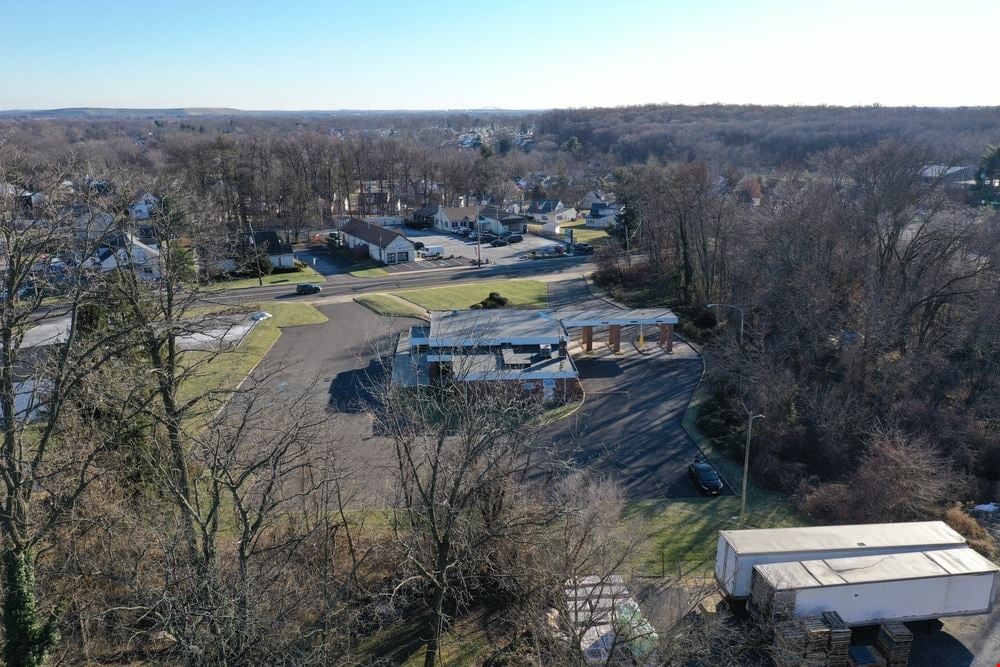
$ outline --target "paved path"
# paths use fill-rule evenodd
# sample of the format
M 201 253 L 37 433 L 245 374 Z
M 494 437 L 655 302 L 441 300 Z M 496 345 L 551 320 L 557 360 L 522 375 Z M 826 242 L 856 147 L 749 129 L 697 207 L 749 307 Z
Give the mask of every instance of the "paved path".
M 638 335 L 637 327 L 625 327 L 622 332 L 622 355 L 615 355 L 607 348 L 605 332 L 595 330 L 595 353 L 590 357 L 574 355 L 587 396 L 583 406 L 572 416 L 551 426 L 551 436 L 559 442 L 571 445 L 578 461 L 588 463 L 619 477 L 631 499 L 695 497 L 699 494 L 687 477 L 687 466 L 700 452 L 681 425 L 684 413 L 701 375 L 701 362 L 696 351 L 682 341 L 675 341 L 674 353 L 669 355 L 658 349 L 655 328 L 646 327 L 646 348 L 651 354 L 640 354 L 631 343 Z M 548 285 L 550 305 L 557 309 L 608 306 L 608 302 L 593 297 L 584 280 L 576 279 Z

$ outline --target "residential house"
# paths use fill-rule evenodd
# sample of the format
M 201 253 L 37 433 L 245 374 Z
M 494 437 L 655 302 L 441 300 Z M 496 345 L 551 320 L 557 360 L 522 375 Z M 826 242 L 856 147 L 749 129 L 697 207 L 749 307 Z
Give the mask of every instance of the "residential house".
M 255 231 L 243 236 L 243 244 L 267 254 L 273 268 L 289 269 L 294 268 L 295 258 L 291 244 L 282 242 L 276 231 Z
M 148 220 L 159 203 L 159 199 L 150 193 L 145 193 L 130 205 L 129 212 L 132 219 L 137 221 Z
M 579 200 L 577 207 L 580 210 L 590 210 L 595 203 L 605 203 L 613 201 L 614 196 L 604 192 L 600 189 L 595 188 L 595 189 L 589 191 Z
M 565 207 L 562 202 L 558 200 L 545 199 L 545 200 L 533 200 L 526 213 L 536 221 L 545 224 L 554 223 L 557 227 L 559 223 L 568 222 L 576 219 L 577 215 L 577 210 L 573 207 Z
M 83 268 L 105 272 L 117 270 L 131 270 L 142 280 L 158 280 L 161 276 L 161 258 L 160 251 L 143 243 L 133 235 L 128 233 L 112 235 L 99 245 L 94 254 L 83 262 Z
M 455 232 L 462 228 L 467 228 L 474 229 L 478 214 L 477 207 L 473 206 L 455 207 L 445 207 L 441 206 L 438 210 L 434 217 L 434 228 L 444 231 Z
M 501 235 L 507 233 L 513 233 L 522 234 L 527 232 L 527 226 L 528 218 L 524 215 L 505 211 L 495 206 L 486 206 L 481 209 L 480 214 L 480 225 L 482 229 L 490 231 L 497 235 Z
M 362 250 L 373 260 L 385 264 L 393 264 L 410 261 L 415 258 L 415 251 L 413 243 L 402 233 L 368 222 L 353 217 L 340 228 L 344 245 L 348 248 Z
M 590 210 L 585 218 L 585 226 L 590 228 L 609 229 L 616 227 L 624 211 L 623 207 L 615 203 L 597 202 L 590 207 Z

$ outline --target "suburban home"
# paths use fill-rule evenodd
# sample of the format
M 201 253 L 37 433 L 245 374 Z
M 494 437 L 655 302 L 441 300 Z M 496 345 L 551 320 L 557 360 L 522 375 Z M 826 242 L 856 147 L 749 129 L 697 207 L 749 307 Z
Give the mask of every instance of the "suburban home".
M 291 244 L 282 242 L 276 231 L 256 231 L 244 236 L 244 244 L 267 254 L 273 268 L 294 268 L 295 259 Z
M 599 189 L 595 189 L 587 192 L 579 201 L 577 207 L 580 210 L 589 210 L 596 203 L 606 203 L 611 202 L 615 197 Z
M 439 207 L 439 208 L 434 220 L 434 227 L 440 230 L 454 232 L 462 228 L 474 229 L 478 214 L 477 207 L 473 206 L 466 206 L 462 207 Z
M 131 270 L 142 280 L 158 280 L 161 276 L 161 258 L 159 250 L 144 244 L 131 234 L 125 233 L 110 238 L 99 246 L 94 255 L 84 261 L 83 268 L 105 272 L 116 270 Z
M 616 203 L 597 202 L 592 205 L 585 219 L 585 226 L 590 228 L 609 229 L 614 228 L 619 223 L 619 216 L 623 214 L 624 208 Z
M 486 206 L 481 209 L 480 214 L 480 225 L 482 229 L 490 231 L 498 235 L 502 235 L 509 232 L 510 233 L 522 234 L 527 232 L 527 226 L 528 218 L 524 215 L 505 211 L 495 206 Z
M 130 205 L 129 212 L 132 219 L 137 221 L 148 220 L 159 203 L 159 199 L 150 193 L 145 193 Z
M 544 224 L 551 223 L 559 223 L 568 222 L 576 219 L 577 215 L 577 210 L 573 207 L 565 207 L 562 202 L 557 200 L 545 199 L 547 200 L 533 200 L 526 213 L 536 221 Z
M 412 241 L 400 232 L 352 217 L 340 229 L 344 245 L 352 249 L 362 249 L 372 260 L 386 264 L 393 264 L 415 260 L 415 249 Z

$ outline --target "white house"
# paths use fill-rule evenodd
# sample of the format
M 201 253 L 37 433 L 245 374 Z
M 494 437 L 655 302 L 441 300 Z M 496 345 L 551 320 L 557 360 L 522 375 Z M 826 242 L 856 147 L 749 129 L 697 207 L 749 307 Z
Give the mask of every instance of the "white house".
M 99 270 L 105 272 L 116 270 L 131 270 L 142 280 L 158 280 L 161 276 L 161 256 L 159 251 L 143 243 L 131 234 L 125 233 L 102 244 L 94 255 L 83 263 L 86 268 Z
M 599 202 L 592 205 L 588 214 L 585 218 L 585 226 L 591 228 L 609 229 L 615 227 L 618 223 L 618 216 L 623 213 L 623 207 L 613 203 L 605 203 Z
M 130 214 L 133 220 L 147 220 L 151 215 L 159 203 L 158 198 L 149 193 L 145 193 L 130 205 Z
M 472 206 L 458 207 L 445 207 L 441 206 L 437 211 L 433 218 L 434 222 L 434 227 L 443 231 L 449 231 L 454 232 L 461 228 L 474 228 L 474 223 L 477 218 L 477 207 Z
M 565 207 L 562 202 L 557 200 L 535 200 L 527 210 L 527 214 L 529 215 L 536 221 L 544 224 L 555 223 L 555 227 L 560 223 L 571 221 L 577 219 L 577 211 L 575 207 Z
M 486 229 L 498 235 L 501 235 L 508 232 L 511 233 L 522 234 L 527 232 L 527 217 L 517 213 L 512 213 L 504 211 L 495 206 L 487 206 L 482 208 L 480 215 L 480 225 L 482 229 Z
M 382 227 L 359 219 L 351 218 L 340 229 L 344 244 L 350 248 L 364 248 L 367 254 L 372 260 L 386 264 L 393 264 L 415 260 L 415 250 L 412 242 L 400 232 Z

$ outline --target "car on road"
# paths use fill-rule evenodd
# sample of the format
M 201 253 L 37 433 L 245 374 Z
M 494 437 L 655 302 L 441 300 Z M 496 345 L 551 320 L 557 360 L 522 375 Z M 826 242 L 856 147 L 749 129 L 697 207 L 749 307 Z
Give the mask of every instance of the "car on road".
M 515 243 L 519 243 L 523 241 L 523 235 L 519 234 L 511 234 L 506 237 L 506 241 L 511 244 Z
M 306 295 L 319 293 L 323 290 L 319 285 L 312 283 L 303 283 L 296 286 L 296 294 L 301 295 Z
M 697 457 L 688 467 L 688 473 L 691 478 L 694 485 L 699 491 L 708 495 L 719 495 L 722 491 L 724 486 L 721 477 L 716 469 L 702 457 Z
M 491 241 L 490 244 L 493 247 L 500 247 L 509 245 L 508 240 L 502 239 L 503 238 L 498 238 Z
M 574 252 L 577 254 L 592 254 L 594 251 L 594 246 L 588 243 L 576 243 L 574 246 Z

